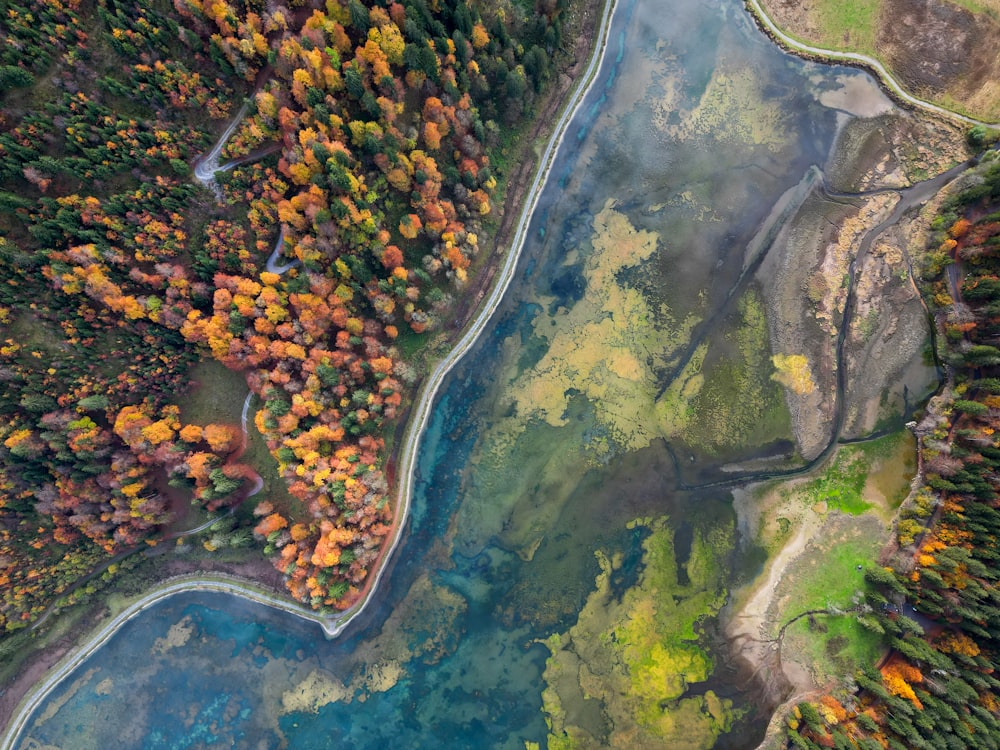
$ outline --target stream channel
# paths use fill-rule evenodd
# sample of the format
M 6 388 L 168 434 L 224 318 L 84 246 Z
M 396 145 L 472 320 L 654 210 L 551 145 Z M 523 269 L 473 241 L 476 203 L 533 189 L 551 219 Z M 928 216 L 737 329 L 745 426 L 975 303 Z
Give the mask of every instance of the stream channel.
M 715 618 L 731 589 L 759 572 L 761 558 L 739 534 L 726 487 L 687 489 L 676 471 L 711 480 L 728 463 L 771 457 L 775 472 L 799 468 L 784 389 L 774 381 L 766 307 L 753 265 L 788 214 L 775 208 L 813 187 L 849 114 L 823 105 L 822 96 L 863 78 L 868 96 L 879 96 L 866 73 L 812 63 L 783 54 L 756 29 L 738 0 L 619 0 L 599 77 L 569 129 L 534 214 L 515 278 L 476 345 L 446 377 L 422 441 L 408 526 L 372 603 L 336 640 L 325 641 L 315 625 L 233 596 L 207 593 L 176 594 L 130 620 L 59 685 L 31 717 L 18 748 L 385 747 L 501 748 L 598 746 L 691 748 L 756 746 L 771 710 L 739 665 L 730 664 Z

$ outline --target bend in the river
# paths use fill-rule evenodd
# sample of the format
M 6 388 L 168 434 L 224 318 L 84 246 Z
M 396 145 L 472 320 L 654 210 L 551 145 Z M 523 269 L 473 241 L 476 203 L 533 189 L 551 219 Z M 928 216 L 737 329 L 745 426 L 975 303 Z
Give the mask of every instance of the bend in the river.
M 814 46 L 803 43 L 781 30 L 764 9 L 759 0 L 745 0 L 746 5 L 765 31 L 777 42 L 791 52 L 820 58 L 826 61 L 860 65 L 872 71 L 885 88 L 898 100 L 912 106 L 971 125 L 996 129 L 1000 129 L 1000 123 L 991 123 L 976 119 L 916 97 L 907 92 L 883 64 L 879 60 L 861 53 L 833 50 Z
M 22 732 L 31 716 L 47 697 L 67 676 L 113 636 L 124 624 L 155 604 L 174 595 L 191 591 L 214 591 L 232 594 L 278 609 L 303 618 L 319 622 L 325 629 L 325 624 L 316 613 L 249 586 L 246 582 L 219 575 L 211 576 L 200 575 L 173 579 L 158 586 L 106 623 L 94 634 L 84 646 L 72 652 L 55 666 L 19 706 L 19 710 L 0 739 L 0 749 L 11 750 L 16 747 Z

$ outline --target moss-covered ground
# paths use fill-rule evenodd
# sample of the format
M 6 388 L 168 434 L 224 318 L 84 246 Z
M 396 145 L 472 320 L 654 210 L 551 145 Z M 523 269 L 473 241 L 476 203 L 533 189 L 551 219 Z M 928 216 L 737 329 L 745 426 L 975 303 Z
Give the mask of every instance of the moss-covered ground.
M 882 524 L 870 516 L 858 521 L 842 516 L 824 527 L 821 535 L 789 570 L 785 580 L 779 587 L 779 604 L 776 611 L 776 623 L 785 624 L 802 613 L 820 609 L 824 612 L 801 617 L 786 628 L 782 645 L 784 655 L 789 655 L 808 668 L 818 683 L 852 674 L 863 665 L 875 663 L 883 647 L 881 637 L 859 623 L 857 608 L 867 584 L 864 579 L 864 567 L 877 556 L 884 537 Z
M 770 581 L 774 588 L 763 606 L 752 597 L 754 612 L 744 615 L 758 618 L 768 638 L 782 638 L 781 654 L 784 664 L 795 664 L 819 684 L 851 674 L 859 666 L 876 661 L 883 646 L 880 637 L 864 627 L 859 620 L 861 595 L 865 588 L 864 567 L 876 559 L 888 536 L 886 522 L 907 492 L 913 469 L 914 444 L 910 433 L 900 432 L 863 443 L 841 446 L 825 465 L 806 477 L 760 486 L 750 502 L 757 516 L 749 522 L 757 541 L 772 559 L 785 554 L 780 572 L 766 570 L 757 581 Z M 786 548 L 794 550 L 788 558 Z
M 816 24 L 816 34 L 811 36 L 824 45 L 836 49 L 850 49 L 871 54 L 876 54 L 875 36 L 882 0 L 842 0 L 822 1 L 816 4 L 815 14 Z
M 913 442 L 910 434 L 902 431 L 867 442 L 841 446 L 819 472 L 803 482 L 797 481 L 781 491 L 811 508 L 823 503 L 826 510 L 836 510 L 856 516 L 871 510 L 891 510 L 899 505 L 909 488 L 909 480 L 915 468 Z
M 202 425 L 213 423 L 222 423 L 239 425 L 242 408 L 248 389 L 244 375 L 228 368 L 214 360 L 206 360 L 193 367 L 190 372 L 190 378 L 195 384 L 181 401 L 181 417 L 183 422 Z

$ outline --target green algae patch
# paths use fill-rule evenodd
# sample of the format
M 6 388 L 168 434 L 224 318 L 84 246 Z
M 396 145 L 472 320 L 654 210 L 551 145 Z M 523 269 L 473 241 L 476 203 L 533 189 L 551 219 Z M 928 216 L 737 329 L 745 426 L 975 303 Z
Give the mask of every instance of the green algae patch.
M 612 200 L 594 217 L 590 251 L 582 260 L 586 291 L 570 308 L 562 308 L 553 316 L 540 316 L 534 323 L 534 336 L 547 342 L 545 352 L 533 368 L 518 375 L 510 389 L 517 415 L 523 420 L 532 417 L 554 427 L 565 427 L 570 398 L 579 392 L 594 404 L 595 418 L 607 435 L 608 443 L 594 445 L 596 452 L 639 450 L 658 436 L 655 420 L 650 420 L 656 388 L 654 366 L 661 359 L 650 352 L 669 353 L 684 344 L 697 320 L 692 316 L 677 324 L 666 310 L 652 310 L 644 294 L 620 280 L 624 272 L 649 260 L 657 250 L 658 236 L 653 232 L 637 229 L 626 215 L 616 210 Z M 670 321 L 671 325 L 653 325 L 653 319 Z M 570 263 L 576 261 L 576 251 L 567 258 Z
M 154 643 L 152 649 L 152 654 L 164 654 L 173 649 L 184 647 L 195 630 L 190 617 L 184 617 L 170 627 L 166 636 L 162 638 L 158 638 Z
M 344 701 L 351 702 L 354 693 L 337 679 L 319 670 L 314 670 L 302 681 L 282 694 L 281 701 L 281 709 L 284 714 L 298 712 L 316 713 L 324 706 L 334 702 Z
M 719 559 L 733 547 L 732 524 L 694 531 L 690 556 L 679 562 L 674 543 L 674 530 L 663 519 L 638 521 L 651 532 L 643 544 L 642 572 L 636 585 L 616 599 L 611 589 L 611 576 L 621 565 L 621 558 L 596 553 L 601 570 L 576 622 L 567 632 L 554 634 L 544 642 L 551 651 L 544 674 L 543 708 L 550 728 L 549 748 L 636 747 L 710 748 L 737 718 L 731 702 L 708 690 L 699 695 L 688 695 L 690 686 L 707 681 L 714 665 L 699 643 L 697 627 L 702 618 L 715 616 L 725 601 L 725 569 Z
M 380 635 L 369 642 L 364 663 L 405 664 L 419 658 L 425 664 L 436 663 L 452 652 L 456 645 L 461 628 L 461 622 L 468 609 L 468 603 L 464 597 L 447 586 L 435 583 L 428 574 L 423 574 L 413 584 L 404 600 L 394 609 Z M 366 680 L 365 685 L 371 690 L 373 680 Z
M 640 229 L 609 200 L 593 218 L 588 237 L 564 257 L 564 266 L 578 268 L 585 288 L 572 305 L 556 305 L 554 297 L 536 297 L 539 312 L 530 323 L 527 349 L 513 337 L 504 342 L 502 375 L 498 376 L 495 405 L 466 471 L 468 500 L 461 504 L 452 527 L 461 530 L 461 554 L 475 555 L 494 539 L 529 562 L 545 536 L 550 533 L 584 472 L 604 466 L 615 457 L 645 448 L 663 435 L 655 404 L 662 370 L 687 345 L 698 318 L 689 312 L 682 317 L 628 280 L 662 251 L 657 233 Z
M 541 539 L 556 525 L 562 508 L 576 488 L 588 461 L 586 429 L 594 423 L 594 407 L 583 397 L 569 399 L 565 413 L 567 424 L 556 428 L 538 420 L 523 422 L 515 417 L 503 419 L 484 435 L 479 448 L 470 462 L 467 480 L 466 500 L 457 510 L 452 524 L 461 554 L 476 555 L 496 538 L 526 561 L 530 560 Z
M 649 297 L 626 280 L 628 273 L 647 263 L 660 250 L 658 234 L 637 228 L 610 200 L 593 219 L 590 237 L 565 257 L 565 266 L 579 265 L 586 289 L 572 305 L 537 315 L 530 327 L 531 354 L 526 357 L 513 339 L 505 343 L 504 366 L 494 412 L 469 463 L 467 493 L 470 500 L 460 506 L 452 528 L 463 530 L 462 554 L 476 554 L 494 538 L 528 562 L 554 525 L 584 471 L 606 464 L 612 457 L 644 448 L 663 434 L 655 406 L 659 370 L 687 344 L 698 319 L 690 314 L 679 321 L 664 304 L 650 302 Z M 539 309 L 552 308 L 553 298 L 540 297 Z
M 724 61 L 716 69 L 697 104 L 679 118 L 679 124 L 668 128 L 668 132 L 677 139 L 686 140 L 696 137 L 709 137 L 720 142 L 760 147 L 776 153 L 786 146 L 787 135 L 781 105 L 764 94 L 763 83 L 753 70 L 728 66 Z
M 783 491 L 799 498 L 808 505 L 824 504 L 827 509 L 838 510 L 851 515 L 859 515 L 873 508 L 876 503 L 897 504 L 908 488 L 909 479 L 905 472 L 893 471 L 893 459 L 902 460 L 910 451 L 908 442 L 904 434 L 900 432 L 871 441 L 854 445 L 840 446 L 834 457 L 818 475 L 808 481 L 791 487 Z M 874 485 L 869 484 L 869 476 L 875 479 Z M 889 490 L 883 498 L 882 489 Z
M 737 321 L 707 343 L 700 344 L 685 368 L 665 392 L 656 405 L 656 412 L 664 435 L 711 455 L 747 448 L 790 437 L 790 417 L 780 388 L 772 379 L 773 369 L 769 355 L 770 346 L 766 320 L 759 294 L 750 288 L 739 301 Z

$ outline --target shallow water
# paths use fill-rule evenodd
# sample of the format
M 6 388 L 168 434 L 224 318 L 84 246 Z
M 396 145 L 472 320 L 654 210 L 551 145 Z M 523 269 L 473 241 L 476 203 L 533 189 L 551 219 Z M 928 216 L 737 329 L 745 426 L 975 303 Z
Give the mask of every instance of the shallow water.
M 527 741 L 569 748 L 568 740 L 614 744 L 637 721 L 639 735 L 676 747 L 752 747 L 767 717 L 749 710 L 753 696 L 713 649 L 712 621 L 691 614 L 717 612 L 730 581 L 747 576 L 747 561 L 737 553 L 728 496 L 678 492 L 665 436 L 698 473 L 790 440 L 782 398 L 764 371 L 769 355 L 752 288 L 732 301 L 711 331 L 702 324 L 726 301 L 744 266 L 746 248 L 779 197 L 828 156 L 838 117 L 819 97 L 863 74 L 786 57 L 757 32 L 737 1 L 620 0 L 603 69 L 561 151 L 536 213 L 516 279 L 480 342 L 447 378 L 423 441 L 409 526 L 374 602 L 337 642 L 325 642 L 316 627 L 222 594 L 177 595 L 137 617 L 78 669 L 40 708 L 20 746 L 73 748 L 370 747 L 524 748 Z M 650 611 L 660 643 L 641 646 L 658 657 L 650 664 L 618 647 Z M 663 715 L 649 716 L 646 674 L 663 676 L 678 689 L 656 701 Z M 667 387 L 693 343 L 701 342 L 684 388 Z M 664 743 L 682 729 L 685 742 Z

